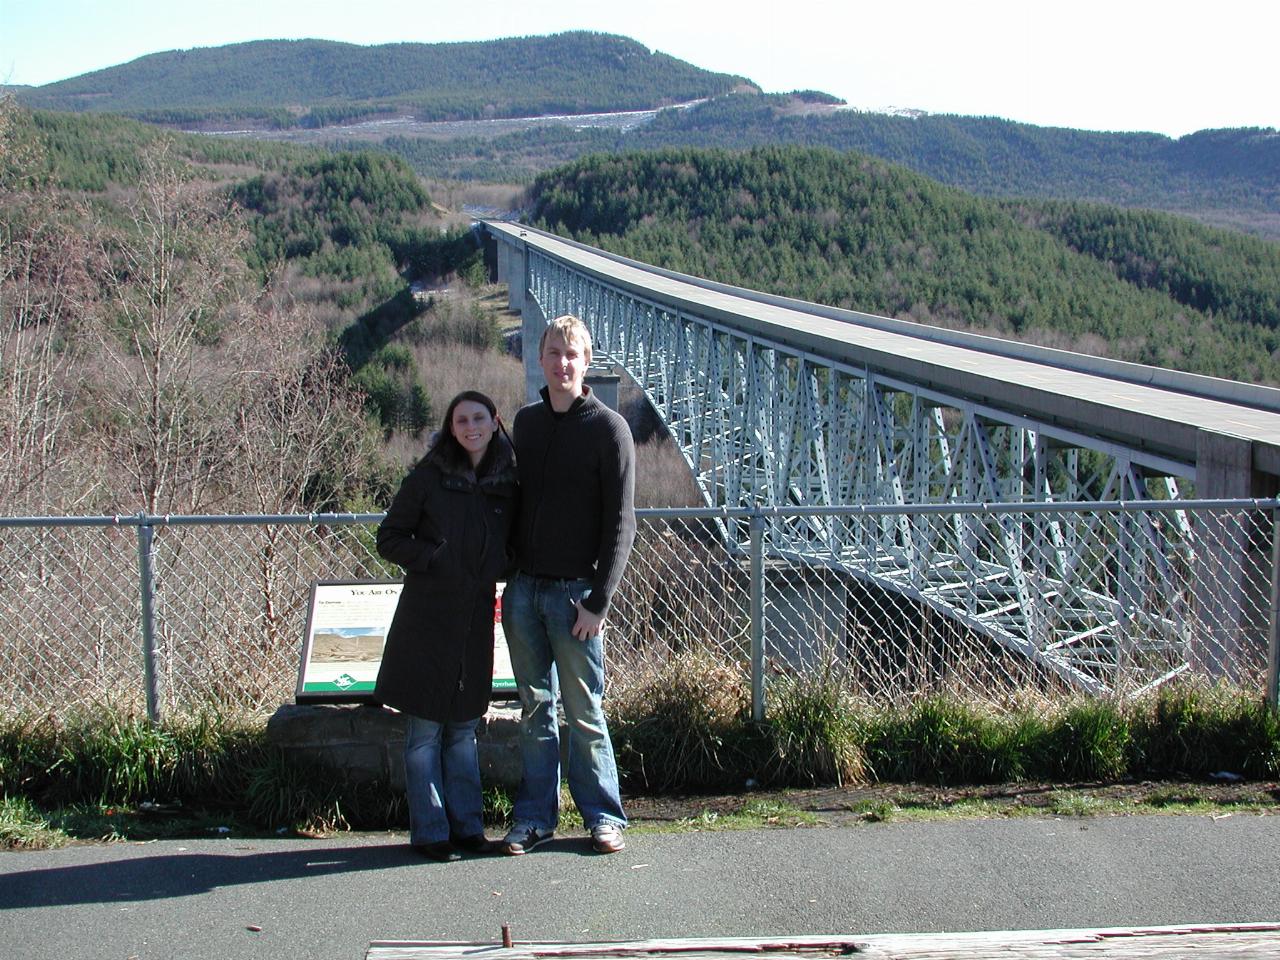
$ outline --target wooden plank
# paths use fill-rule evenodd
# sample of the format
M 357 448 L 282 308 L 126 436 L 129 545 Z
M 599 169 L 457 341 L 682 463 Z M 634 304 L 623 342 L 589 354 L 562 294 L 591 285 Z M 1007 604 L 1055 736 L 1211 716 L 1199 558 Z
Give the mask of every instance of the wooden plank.
M 754 960 L 807 960 L 844 957 L 891 960 L 1088 960 L 1275 960 L 1280 957 L 1280 923 L 1247 923 L 1118 928 L 1094 928 L 1023 931 L 857 935 L 846 937 L 733 938 L 699 938 L 585 943 L 515 942 L 507 949 L 497 942 L 372 941 L 365 960 L 620 960 L 674 956 L 681 960 L 733 960 L 747 953 Z

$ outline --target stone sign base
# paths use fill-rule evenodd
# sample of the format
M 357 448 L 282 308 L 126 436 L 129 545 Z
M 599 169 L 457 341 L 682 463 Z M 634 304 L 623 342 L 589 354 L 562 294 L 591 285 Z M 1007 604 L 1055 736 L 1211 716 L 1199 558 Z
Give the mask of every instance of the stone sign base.
M 368 782 L 389 783 L 394 790 L 404 788 L 403 753 L 407 718 L 402 714 L 379 706 L 335 704 L 287 704 L 280 707 L 267 723 L 267 741 L 294 759 L 319 766 L 353 783 Z M 516 788 L 521 777 L 521 763 L 518 741 L 520 710 L 518 702 L 494 702 L 479 725 L 477 735 L 482 779 L 485 784 Z M 567 731 L 561 726 L 562 752 L 567 743 Z

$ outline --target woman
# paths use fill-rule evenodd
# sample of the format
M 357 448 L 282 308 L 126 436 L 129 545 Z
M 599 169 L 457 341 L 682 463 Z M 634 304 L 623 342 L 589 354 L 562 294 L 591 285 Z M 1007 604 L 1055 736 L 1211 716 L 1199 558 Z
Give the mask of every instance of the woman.
M 405 478 L 377 534 L 377 553 L 405 569 L 404 584 L 388 635 L 374 693 L 375 699 L 408 715 L 405 768 L 412 848 L 425 856 L 443 861 L 460 859 L 459 849 L 479 853 L 492 849 L 484 833 L 476 728 L 490 700 L 493 663 L 495 584 L 507 567 L 507 546 L 515 505 L 516 477 L 512 449 L 506 437 L 495 432 L 499 425 L 494 402 L 482 393 L 467 390 L 450 401 L 441 430 L 418 465 Z

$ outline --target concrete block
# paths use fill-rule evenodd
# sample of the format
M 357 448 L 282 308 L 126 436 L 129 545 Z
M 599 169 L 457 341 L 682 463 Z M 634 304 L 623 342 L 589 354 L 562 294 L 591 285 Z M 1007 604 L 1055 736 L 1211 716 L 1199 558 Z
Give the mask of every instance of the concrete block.
M 267 741 L 298 760 L 316 765 L 351 783 L 385 783 L 398 790 L 404 789 L 403 751 L 406 732 L 406 716 L 382 707 L 340 704 L 286 704 L 278 708 L 267 724 Z M 514 789 L 520 782 L 522 767 L 519 743 L 520 704 L 496 701 L 478 726 L 477 736 L 482 782 Z M 561 729 L 562 764 L 565 760 L 568 735 L 562 720 Z

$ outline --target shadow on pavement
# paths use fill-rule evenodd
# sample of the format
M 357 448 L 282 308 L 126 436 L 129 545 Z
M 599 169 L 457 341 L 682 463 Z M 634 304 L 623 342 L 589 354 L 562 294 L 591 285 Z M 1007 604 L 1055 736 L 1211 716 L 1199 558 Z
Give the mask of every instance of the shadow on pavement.
M 409 866 L 443 866 L 426 861 L 402 843 L 373 846 L 349 847 L 322 846 L 278 852 L 229 852 L 225 854 L 197 852 L 136 857 L 97 863 L 0 874 L 0 910 L 90 903 L 135 902 L 166 899 L 206 893 L 214 888 Z

